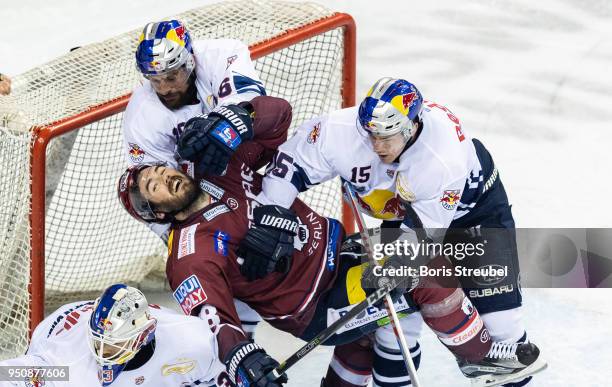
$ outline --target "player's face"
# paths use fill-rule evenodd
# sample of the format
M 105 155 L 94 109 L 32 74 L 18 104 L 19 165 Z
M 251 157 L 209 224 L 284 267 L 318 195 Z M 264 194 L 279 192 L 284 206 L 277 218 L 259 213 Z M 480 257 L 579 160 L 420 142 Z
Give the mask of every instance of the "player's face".
M 187 94 L 189 87 L 189 75 L 190 75 L 185 66 L 176 69 L 165 74 L 146 77 L 148 78 L 153 88 L 163 104 L 170 109 L 177 109 L 185 105 L 186 106 Z
M 142 170 L 138 176 L 138 187 L 141 195 L 151 204 L 155 211 L 173 213 L 184 209 L 195 200 L 200 192 L 198 187 L 193 179 L 189 176 L 178 170 L 164 166 L 151 166 Z
M 406 143 L 406 140 L 402 133 L 397 133 L 391 136 L 383 137 L 369 135 L 373 148 L 374 152 L 378 155 L 382 162 L 388 164 L 393 162 L 401 153 Z
M 106 343 L 103 347 L 99 342 L 95 342 L 94 347 L 97 353 L 100 354 L 100 347 L 102 347 L 101 354 L 103 358 L 108 359 L 116 359 L 121 352 L 125 352 L 125 348 L 128 343 L 126 342 L 119 342 L 111 344 Z

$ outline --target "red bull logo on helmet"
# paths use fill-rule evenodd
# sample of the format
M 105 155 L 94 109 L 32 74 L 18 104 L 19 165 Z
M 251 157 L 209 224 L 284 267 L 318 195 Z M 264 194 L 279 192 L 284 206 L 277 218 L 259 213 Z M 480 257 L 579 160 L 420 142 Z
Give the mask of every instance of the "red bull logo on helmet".
M 183 25 L 178 26 L 180 27 L 175 28 L 175 31 L 178 38 L 182 41 L 186 40 L 185 39 L 185 29 Z
M 460 198 L 460 190 L 445 190 L 442 197 L 440 201 L 443 207 L 448 210 L 452 210 L 456 207 L 459 202 Z
M 403 97 L 402 103 L 403 103 L 405 109 L 408 109 L 412 104 L 416 96 L 416 93 L 414 92 L 410 92 L 412 93 L 405 94 Z

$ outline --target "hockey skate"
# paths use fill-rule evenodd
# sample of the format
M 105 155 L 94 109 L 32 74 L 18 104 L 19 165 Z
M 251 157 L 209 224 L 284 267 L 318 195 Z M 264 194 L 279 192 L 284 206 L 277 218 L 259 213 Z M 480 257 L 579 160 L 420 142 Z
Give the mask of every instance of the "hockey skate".
M 458 360 L 459 366 L 463 374 L 472 380 L 472 387 L 483 387 L 496 386 L 520 380 L 544 370 L 547 366 L 546 362 L 539 358 L 539 349 L 534 343 L 508 343 L 494 342 L 491 348 L 485 357 L 479 362 L 475 363 L 471 363 L 464 360 Z

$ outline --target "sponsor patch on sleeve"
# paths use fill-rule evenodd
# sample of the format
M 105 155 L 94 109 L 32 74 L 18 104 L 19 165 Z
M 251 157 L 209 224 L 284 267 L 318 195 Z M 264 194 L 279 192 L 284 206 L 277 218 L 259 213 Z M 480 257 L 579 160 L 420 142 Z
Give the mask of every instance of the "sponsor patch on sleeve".
M 221 188 L 214 184 L 206 180 L 202 179 L 199 184 L 201 189 L 212 196 L 217 199 L 221 199 L 221 198 L 224 194 L 225 191 Z
M 453 210 L 458 204 L 460 200 L 460 190 L 445 190 L 440 201 L 440 202 L 445 209 L 449 210 Z
M 185 228 L 181 229 L 179 242 L 178 246 L 177 259 L 179 259 L 188 255 L 195 253 L 195 234 L 197 227 L 200 223 L 197 223 Z
M 129 143 L 129 156 L 133 163 L 138 163 L 142 162 L 145 156 L 145 152 L 138 144 L 134 143 Z
M 226 122 L 222 122 L 217 126 L 210 132 L 212 137 L 216 138 L 218 140 L 229 148 L 234 150 L 240 145 L 242 141 L 238 133 Z
M 190 315 L 194 308 L 202 304 L 208 299 L 199 280 L 195 275 L 191 275 L 180 284 L 173 293 L 174 298 L 179 304 L 181 308 L 186 315 Z
M 230 211 L 230 210 L 227 206 L 223 205 L 218 205 L 207 211 L 203 213 L 203 217 L 208 221 L 212 221 L 217 216 Z M 212 197 L 211 200 L 212 202 Z
M 320 121 L 316 124 L 315 124 L 313 128 L 309 134 L 307 138 L 307 143 L 312 144 L 316 143 L 320 135 L 321 125 Z
M 214 246 L 215 250 L 218 254 L 223 256 L 227 256 L 228 252 L 228 242 L 230 239 L 230 237 L 228 233 L 218 230 L 215 232 L 214 239 Z

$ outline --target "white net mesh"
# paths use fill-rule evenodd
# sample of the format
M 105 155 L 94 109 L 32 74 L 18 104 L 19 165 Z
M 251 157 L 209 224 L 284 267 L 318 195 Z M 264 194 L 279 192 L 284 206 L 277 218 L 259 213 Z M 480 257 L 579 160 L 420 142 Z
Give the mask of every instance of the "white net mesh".
M 142 283 L 146 275 L 163 278 L 165 247 L 153 233 L 123 212 L 116 198 L 116 181 L 126 166 L 121 152 L 121 113 L 89 124 L 75 131 L 52 140 L 47 150 L 45 261 L 47 306 L 85 297 L 91 297 L 113 282 Z M 103 42 L 84 46 L 53 61 L 14 78 L 12 96 L 0 98 L 1 127 L 0 136 L 0 158 L 3 167 L 0 177 L 0 214 L 2 250 L 0 254 L 0 359 L 21 354 L 27 343 L 29 260 L 30 249 L 28 216 L 29 212 L 30 156 L 31 126 L 40 126 L 84 112 L 94 106 L 129 93 L 141 81 L 132 59 L 140 30 L 134 30 Z M 294 114 L 293 127 L 315 115 L 340 107 L 343 54 L 343 30 L 337 28 L 258 59 L 256 65 L 269 95 L 280 96 L 291 102 Z M 270 39 L 332 14 L 318 5 L 265 1 L 238 1 L 217 4 L 189 11 L 175 17 L 185 22 L 194 39 L 224 37 L 238 38 L 250 45 Z M 338 181 L 308 192 L 305 200 L 326 216 L 340 217 L 341 206 Z
M 23 349 L 27 345 L 28 321 L 28 298 L 27 288 L 29 281 L 29 224 L 28 220 L 30 193 L 28 168 L 30 156 L 29 148 L 31 139 L 30 132 L 16 132 L 8 128 L 0 126 L 0 158 L 3 163 L 0 169 L 0 274 L 0 353 L 10 353 L 17 348 Z

